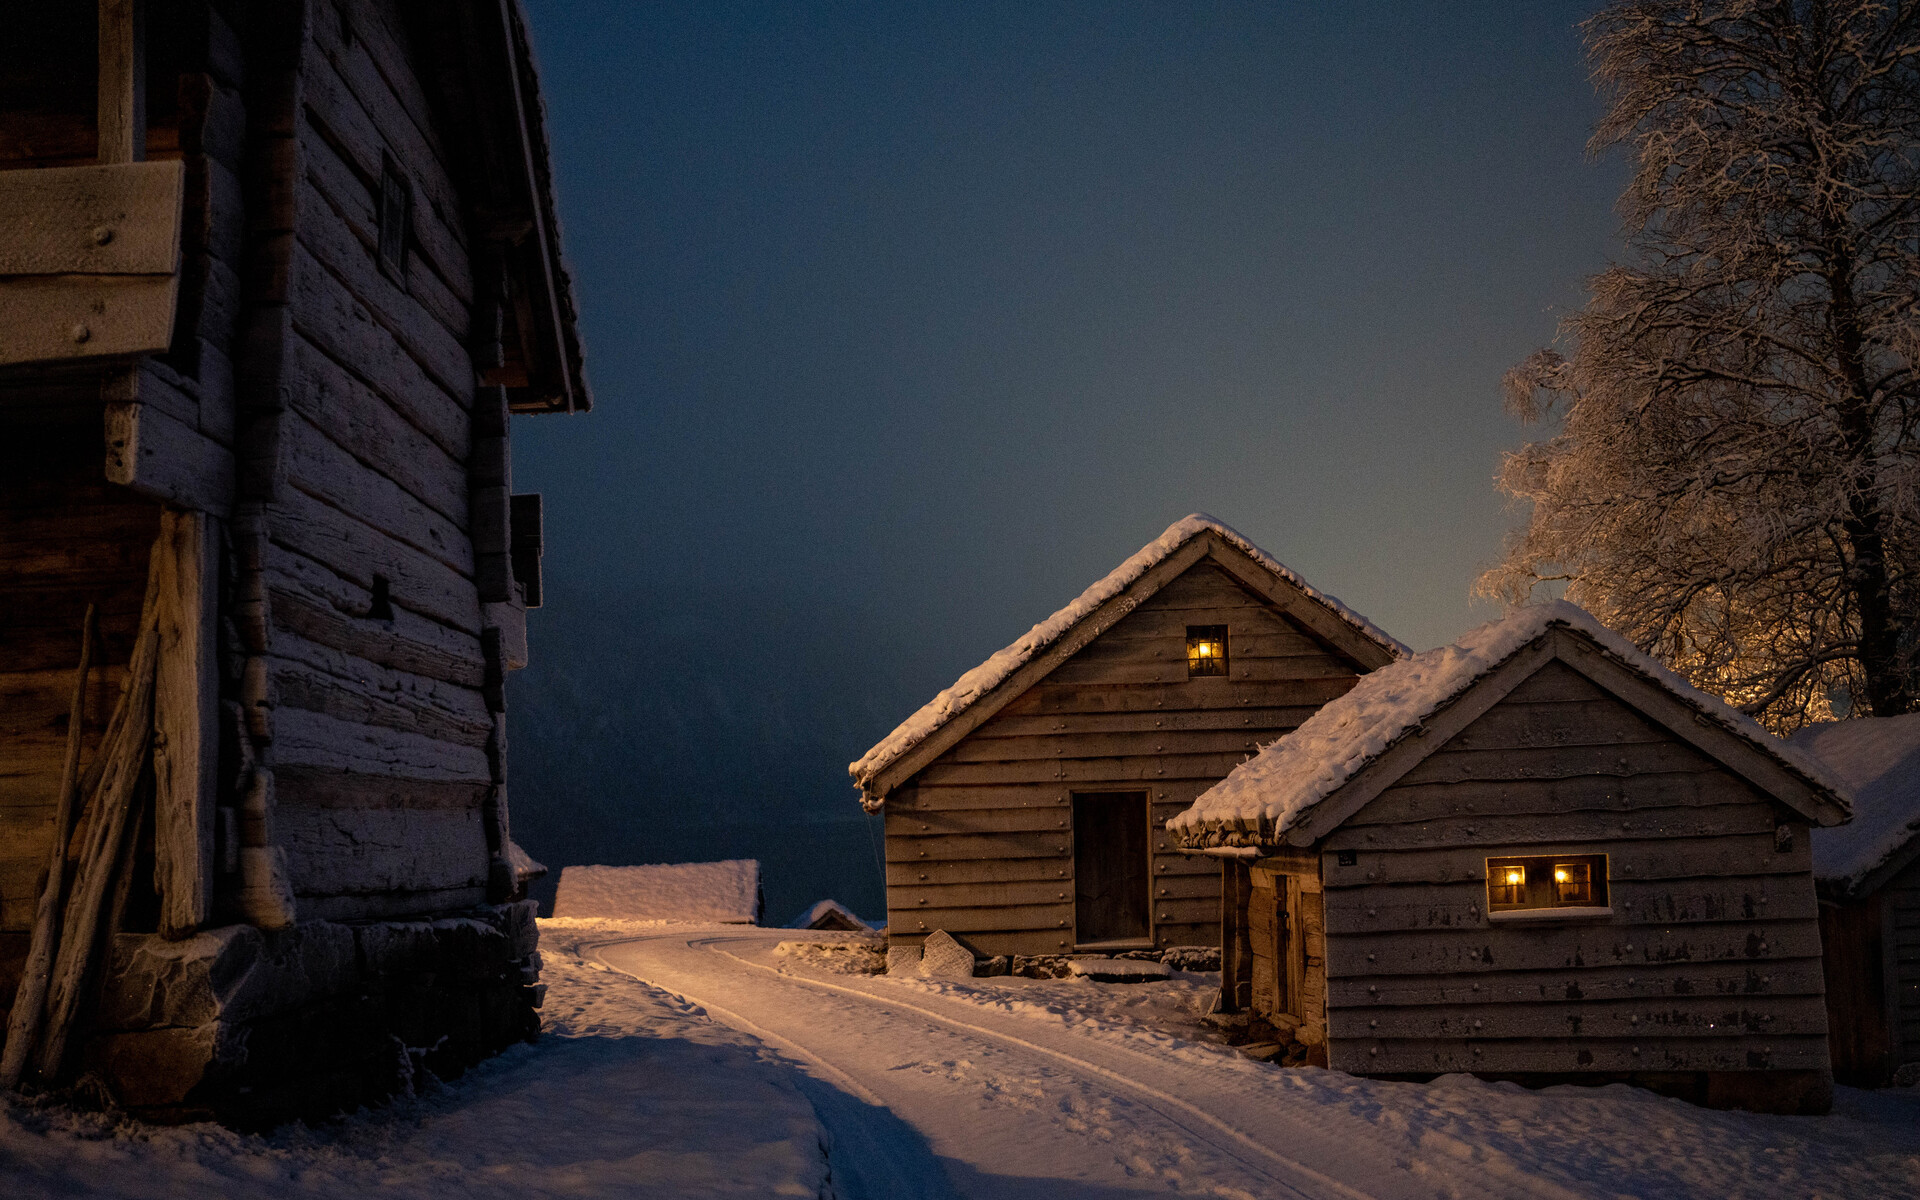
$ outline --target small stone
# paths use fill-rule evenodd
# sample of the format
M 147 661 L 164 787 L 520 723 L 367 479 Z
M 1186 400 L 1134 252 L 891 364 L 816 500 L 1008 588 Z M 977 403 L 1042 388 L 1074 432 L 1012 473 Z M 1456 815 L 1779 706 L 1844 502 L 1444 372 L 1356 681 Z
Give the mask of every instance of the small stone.
M 935 930 L 925 940 L 922 946 L 919 973 L 927 978 L 972 978 L 975 973 L 976 956 L 944 930 Z

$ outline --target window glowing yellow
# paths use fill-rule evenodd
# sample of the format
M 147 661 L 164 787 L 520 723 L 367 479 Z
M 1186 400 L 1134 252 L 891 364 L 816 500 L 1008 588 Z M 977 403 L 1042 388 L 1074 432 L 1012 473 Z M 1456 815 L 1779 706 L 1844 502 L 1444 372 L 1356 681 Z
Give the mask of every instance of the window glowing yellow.
M 1223 676 L 1228 674 L 1228 630 L 1226 626 L 1188 626 L 1186 633 L 1186 653 L 1190 676 Z
M 1496 881 L 1493 887 L 1493 902 L 1497 904 L 1521 904 L 1524 899 L 1526 875 L 1524 866 L 1510 865 L 1498 869 L 1496 873 Z

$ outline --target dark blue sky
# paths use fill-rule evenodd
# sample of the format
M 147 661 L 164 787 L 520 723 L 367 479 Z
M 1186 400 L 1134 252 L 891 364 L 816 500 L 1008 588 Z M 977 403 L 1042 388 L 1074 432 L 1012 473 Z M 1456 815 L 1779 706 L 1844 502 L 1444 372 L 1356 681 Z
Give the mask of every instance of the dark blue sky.
M 587 585 L 751 589 L 857 611 L 877 640 L 956 673 L 1011 639 L 1190 509 L 1212 511 L 1418 648 L 1448 640 L 1492 611 L 1469 606 L 1468 586 L 1514 520 L 1490 487 L 1498 451 L 1520 437 L 1498 406 L 1499 373 L 1543 341 L 1615 242 L 1618 165 L 1587 162 L 1582 144 L 1598 112 L 1573 29 L 1586 4 L 680 4 L 532 0 L 567 249 L 578 288 L 597 407 L 590 417 L 519 422 L 518 486 L 548 494 L 550 579 Z

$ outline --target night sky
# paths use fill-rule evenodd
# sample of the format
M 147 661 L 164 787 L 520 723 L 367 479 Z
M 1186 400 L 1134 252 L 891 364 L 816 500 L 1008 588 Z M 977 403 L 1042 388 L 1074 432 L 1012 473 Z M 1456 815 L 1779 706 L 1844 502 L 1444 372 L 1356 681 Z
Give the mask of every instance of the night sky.
M 1622 164 L 1583 153 L 1598 112 L 1574 27 L 1593 4 L 678 4 L 528 0 L 545 92 L 564 240 L 581 310 L 594 412 L 515 422 L 515 486 L 545 494 L 547 607 L 532 617 L 533 666 L 513 681 L 516 836 L 548 864 L 755 855 L 767 860 L 771 918 L 829 891 L 875 912 L 880 887 L 844 765 L 942 686 L 1047 615 L 1188 511 L 1212 512 L 1418 650 L 1498 614 L 1468 591 L 1518 517 L 1491 487 L 1499 453 L 1525 435 L 1499 408 L 1500 373 L 1542 343 L 1618 244 Z

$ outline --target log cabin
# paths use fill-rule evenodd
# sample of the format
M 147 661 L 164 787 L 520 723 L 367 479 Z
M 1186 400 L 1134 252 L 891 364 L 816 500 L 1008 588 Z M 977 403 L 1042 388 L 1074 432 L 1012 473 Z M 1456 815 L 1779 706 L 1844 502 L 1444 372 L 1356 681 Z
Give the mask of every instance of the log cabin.
M 884 811 L 889 943 L 914 948 L 933 930 L 946 930 L 982 954 L 1050 954 L 1212 943 L 1219 933 L 1220 869 L 1172 847 L 1160 826 L 1260 746 L 1289 731 L 1368 672 L 1395 660 L 1406 648 L 1333 597 L 1321 593 L 1239 533 L 1203 513 L 1184 518 L 1070 603 L 935 697 L 850 768 L 867 812 Z
M 1813 862 L 1820 914 L 1831 1049 L 1836 1082 L 1859 1087 L 1920 1085 L 1920 713 L 1884 718 L 1856 718 L 1811 726 L 1793 735 L 1791 743 L 1819 760 L 1851 790 L 1855 820 L 1847 826 L 1814 831 Z
M 507 818 L 504 677 L 526 661 L 525 611 L 539 604 L 540 497 L 512 493 L 508 416 L 588 409 L 571 288 L 560 254 L 537 75 L 519 0 L 102 0 L 18 8 L 0 45 L 0 880 L 0 1000 L 9 1010 L 0 1085 L 58 1086 L 89 1073 L 138 1115 L 259 1125 L 351 1107 L 406 1084 L 416 1068 L 446 1075 L 538 1030 L 537 936 Z
M 1832 1094 L 1810 832 L 1848 820 L 1849 800 L 1821 767 L 1719 700 L 1696 690 L 1568 602 L 1522 608 L 1460 640 L 1377 671 L 1203 795 L 1167 826 L 1186 848 L 1233 862 L 1243 881 L 1225 921 L 1245 928 L 1253 1012 L 1289 1059 L 1374 1077 L 1424 1079 L 1453 1071 L 1527 1083 L 1630 1081 L 1712 1105 L 1790 1112 L 1825 1112 Z M 1223 962 L 1223 988 L 1243 968 Z

